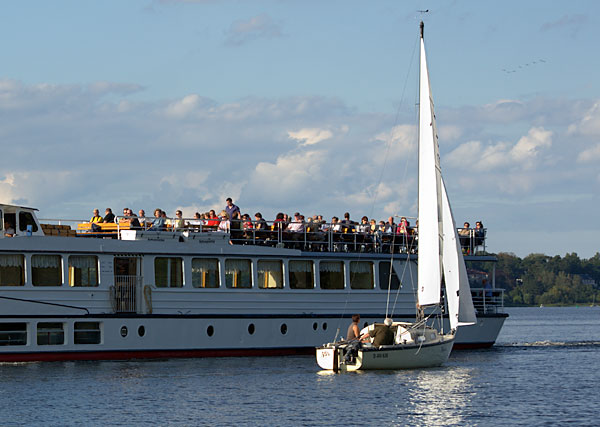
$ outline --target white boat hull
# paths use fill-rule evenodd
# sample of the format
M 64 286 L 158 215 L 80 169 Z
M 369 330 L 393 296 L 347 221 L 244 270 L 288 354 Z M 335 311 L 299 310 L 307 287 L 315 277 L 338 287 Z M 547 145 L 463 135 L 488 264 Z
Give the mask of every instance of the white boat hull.
M 322 369 L 337 371 L 380 370 L 411 369 L 441 366 L 447 361 L 453 345 L 454 339 L 453 335 L 446 335 L 436 342 L 420 345 L 416 344 L 404 345 L 383 346 L 379 348 L 369 347 L 359 349 L 356 356 L 351 363 L 345 362 L 343 352 L 334 346 L 321 347 L 317 349 L 317 362 Z

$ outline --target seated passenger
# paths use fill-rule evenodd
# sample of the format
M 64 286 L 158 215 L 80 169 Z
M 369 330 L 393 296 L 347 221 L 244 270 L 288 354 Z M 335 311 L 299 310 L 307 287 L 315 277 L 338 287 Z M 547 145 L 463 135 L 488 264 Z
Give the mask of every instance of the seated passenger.
M 176 230 L 180 230 L 185 228 L 185 222 L 182 216 L 182 212 L 181 210 L 177 210 L 175 214 L 175 218 L 169 221 L 168 223 L 174 231 Z
M 150 228 L 148 228 L 148 230 L 155 231 L 164 231 L 166 228 L 166 222 L 163 216 L 163 212 L 161 209 L 157 208 L 154 212 L 154 216 L 155 218 L 152 222 Z
M 225 210 L 223 210 L 220 214 L 220 218 L 221 218 L 220 222 L 218 226 L 218 231 L 227 232 L 231 231 L 230 230 L 230 223 L 229 216 Z
M 204 226 L 204 220 L 203 222 L 202 215 L 198 212 L 196 212 L 193 219 L 188 222 L 188 225 L 196 230 L 200 229 L 203 224 Z
M 215 211 L 211 209 L 209 212 L 209 217 L 206 222 L 206 225 L 210 227 L 216 227 L 219 225 L 220 221 L 219 217 L 217 216 Z
M 93 212 L 93 216 L 90 220 L 89 222 L 92 223 L 101 223 L 103 222 L 103 218 L 99 215 L 99 211 L 98 209 L 94 209 Z
M 398 224 L 396 231 L 397 234 L 402 234 L 407 235 L 409 231 L 409 223 L 406 217 L 402 217 L 400 221 L 400 224 Z
M 368 217 L 364 216 L 363 216 L 360 223 L 356 228 L 357 232 L 366 234 L 370 232 L 371 227 L 368 221 Z
M 476 221 L 476 226 L 474 232 L 475 241 L 474 242 L 475 246 L 479 246 L 483 245 L 485 236 L 485 230 L 481 221 Z
M 303 218 L 300 214 L 300 213 L 296 212 L 294 215 L 294 219 L 288 226 L 286 230 L 286 231 L 293 232 L 303 232 L 304 230 L 304 223 Z
M 7 221 L 5 221 L 4 226 L 4 236 L 7 237 L 14 237 L 16 233 L 14 227 L 11 222 Z
M 261 213 L 257 212 L 256 214 L 255 212 L 255 228 L 256 230 L 265 231 L 267 230 L 268 226 Z
M 142 227 L 137 217 L 130 208 L 129 210 L 128 208 L 128 213 L 130 228 L 133 229 L 141 229 Z
M 458 230 L 460 244 L 464 253 L 468 254 L 470 251 L 470 249 L 471 231 L 469 222 L 464 222 L 463 228 Z
M 230 227 L 229 225 L 230 230 L 241 230 L 242 228 L 242 217 L 240 212 L 236 210 L 230 218 Z
M 146 228 L 146 215 L 144 210 L 142 209 L 140 209 L 138 213 L 138 219 L 140 223 L 140 227 L 142 228 Z
M 364 340 L 368 338 L 373 338 L 372 346 L 378 347 L 384 345 L 390 345 L 394 344 L 394 333 L 390 328 L 394 321 L 390 318 L 386 318 L 383 325 L 376 325 L 374 329 L 368 332 L 361 337 L 361 340 Z
M 115 220 L 115 216 L 112 212 L 111 208 L 106 208 L 105 213 L 103 220 L 104 223 L 113 223 Z
M 370 231 L 368 231 L 372 234 L 375 233 L 378 229 L 376 220 L 375 219 L 371 219 L 369 223 L 370 227 Z
M 339 218 L 335 216 L 333 217 L 332 218 L 330 227 L 330 231 L 335 232 L 341 232 L 342 228 L 341 224 L 339 222 Z
M 242 217 L 242 226 L 243 230 L 250 230 L 254 228 L 254 226 L 251 220 L 250 221 L 250 216 L 247 214 L 243 214 Z
M 396 225 L 394 222 L 393 216 L 389 216 L 387 224 L 386 222 L 385 225 L 384 233 L 392 234 L 395 233 L 396 229 Z
M 359 338 L 360 338 L 360 329 L 358 325 L 360 321 L 360 316 L 359 314 L 356 314 L 352 315 L 352 322 L 349 326 L 347 330 L 347 335 L 346 340 L 348 341 L 355 340 Z
M 276 217 L 273 223 L 273 231 L 277 231 L 285 229 L 284 214 L 280 212 L 281 213 L 277 213 Z

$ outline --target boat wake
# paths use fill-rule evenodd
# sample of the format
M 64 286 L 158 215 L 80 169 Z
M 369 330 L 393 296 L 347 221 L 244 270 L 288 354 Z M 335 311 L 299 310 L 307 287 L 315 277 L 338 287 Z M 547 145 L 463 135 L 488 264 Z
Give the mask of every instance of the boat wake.
M 600 341 L 537 341 L 533 342 L 527 342 L 505 343 L 497 343 L 495 347 L 524 348 L 549 347 L 554 347 L 567 348 L 571 347 L 575 348 L 586 347 L 600 347 Z

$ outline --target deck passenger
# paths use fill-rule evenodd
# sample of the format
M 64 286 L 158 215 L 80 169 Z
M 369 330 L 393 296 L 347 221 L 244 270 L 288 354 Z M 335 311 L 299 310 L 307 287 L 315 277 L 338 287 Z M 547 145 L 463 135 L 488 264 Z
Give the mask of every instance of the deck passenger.
M 212 227 L 217 227 L 219 224 L 219 217 L 217 216 L 215 211 L 211 209 L 209 212 L 209 217 L 206 223 L 207 226 Z
M 349 341 L 355 340 L 359 338 L 360 336 L 360 331 L 358 325 L 358 324 L 360 320 L 360 316 L 359 314 L 355 314 L 353 315 L 352 316 L 352 322 L 348 327 L 346 340 Z
M 476 221 L 476 226 L 474 231 L 474 235 L 475 239 L 474 240 L 474 244 L 475 246 L 479 246 L 483 245 L 485 236 L 485 231 L 483 225 L 481 221 Z
M 368 332 L 361 337 L 362 341 L 363 340 L 370 337 L 373 338 L 372 346 L 378 347 L 384 345 L 392 345 L 394 342 L 394 334 L 391 329 L 393 322 L 392 318 L 386 318 L 383 325 L 376 325 L 374 329 Z
M 469 254 L 470 252 L 470 243 L 471 231 L 469 222 L 464 222 L 463 228 L 458 230 L 460 244 L 462 248 L 463 254 Z
M 152 221 L 151 225 L 148 229 L 148 230 L 155 231 L 164 231 L 166 226 L 165 220 L 163 216 L 163 211 L 158 208 L 154 210 L 154 216 L 156 218 Z
M 218 231 L 227 232 L 231 231 L 230 230 L 230 221 L 229 216 L 225 210 L 223 210 L 220 214 L 221 221 L 220 222 L 218 226 Z
M 255 213 L 255 228 L 256 230 L 265 231 L 267 230 L 268 226 L 265 220 L 260 212 L 256 212 L 258 213 Z
M 103 222 L 103 218 L 99 215 L 99 211 L 98 209 L 94 209 L 93 212 L 93 216 L 90 220 L 89 222 L 92 223 L 101 223 Z
M 127 213 L 128 217 L 131 230 L 132 229 L 141 229 L 142 227 L 137 217 L 130 208 Z
M 115 220 L 115 216 L 112 211 L 111 208 L 106 208 L 105 213 L 103 220 L 104 223 L 113 223 Z
M 227 198 L 226 201 L 226 206 L 224 210 L 225 210 L 231 220 L 232 218 L 233 220 L 235 212 L 240 212 L 240 208 L 236 205 L 233 202 L 231 198 Z
M 140 227 L 145 229 L 147 226 L 146 221 L 147 223 L 145 211 L 142 209 L 140 209 L 138 213 L 138 220 L 140 224 Z
M 176 215 L 174 219 L 170 220 L 169 221 L 169 225 L 170 224 L 173 231 L 185 228 L 185 222 L 183 218 L 182 212 L 181 210 L 177 210 L 175 214 Z

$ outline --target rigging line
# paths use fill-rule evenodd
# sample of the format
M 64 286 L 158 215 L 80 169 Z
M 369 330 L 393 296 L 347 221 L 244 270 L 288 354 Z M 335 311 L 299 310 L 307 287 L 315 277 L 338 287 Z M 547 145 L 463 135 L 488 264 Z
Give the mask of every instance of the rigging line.
M 411 240 L 410 246 L 407 246 L 407 256 L 406 261 L 404 264 L 402 275 L 403 280 L 407 269 L 410 264 L 411 258 L 411 252 L 413 249 L 414 238 L 412 242 Z M 400 293 L 401 286 L 399 286 L 396 295 L 394 302 L 394 304 L 392 307 L 392 316 L 395 311 L 395 310 Z M 409 268 L 411 283 L 413 291 L 414 292 L 414 284 L 412 274 L 412 269 Z M 414 293 L 414 295 L 416 298 L 416 293 Z
M 411 71 L 414 63 L 415 54 L 419 39 L 418 38 L 414 45 L 408 70 L 405 79 L 398 108 L 397 108 L 393 126 L 392 133 L 398 122 L 401 108 L 404 102 L 406 90 Z M 386 149 L 383 165 L 381 169 L 380 174 L 375 187 L 375 191 L 372 205 L 370 211 L 370 217 L 372 217 L 375 205 L 376 205 L 379 191 L 379 187 L 382 181 L 393 140 L 393 133 L 389 140 Z M 408 165 L 408 161 L 405 165 L 405 171 L 404 176 L 406 176 L 406 170 Z

